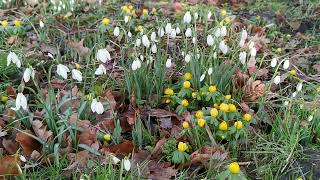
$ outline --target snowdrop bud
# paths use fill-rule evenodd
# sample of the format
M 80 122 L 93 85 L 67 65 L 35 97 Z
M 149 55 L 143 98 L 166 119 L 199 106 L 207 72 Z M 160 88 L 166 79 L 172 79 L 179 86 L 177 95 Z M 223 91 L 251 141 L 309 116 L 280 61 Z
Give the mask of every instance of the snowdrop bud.
M 177 28 L 175 30 L 177 35 L 180 34 L 181 31 L 179 27 L 175 27 Z
M 292 98 L 295 98 L 297 94 L 297 92 L 293 92 L 295 93 L 292 93 Z
M 156 44 L 153 44 L 151 48 L 152 53 L 157 53 L 157 48 Z
M 166 64 L 166 68 L 170 68 L 172 66 L 172 62 L 171 59 L 167 59 Z
M 118 164 L 120 161 L 120 159 L 115 156 L 112 156 L 111 154 L 112 158 L 114 164 Z
M 240 39 L 239 46 L 240 47 L 242 47 L 240 48 L 244 47 L 245 41 L 242 39 Z
M 208 70 L 208 75 L 210 76 L 213 72 L 213 68 L 210 67 Z
M 142 38 L 142 43 L 147 49 L 150 45 L 150 42 L 147 36 L 145 35 L 143 35 Z
M 15 110 L 20 110 L 21 107 L 22 109 L 27 111 L 27 100 L 25 96 L 21 93 L 18 93 L 16 99 L 16 106 Z
M 21 155 L 19 157 L 22 162 L 26 162 L 27 161 L 25 157 Z
M 67 66 L 60 64 L 58 64 L 57 67 L 57 74 L 61 76 L 63 79 L 67 79 L 67 73 L 70 72 L 70 71 Z
M 222 52 L 223 54 L 227 54 L 228 50 L 228 46 L 226 45 L 224 41 L 221 41 L 219 44 L 219 48 Z
M 171 32 L 171 28 L 172 29 L 171 23 L 167 23 L 166 28 L 165 26 L 165 31 L 168 36 Z
M 164 36 L 164 32 L 165 33 L 163 28 L 162 27 L 158 29 L 158 36 L 160 37 Z
M 185 36 L 187 37 L 191 37 L 192 36 L 192 32 L 191 28 L 187 28 L 187 30 L 185 32 Z
M 141 66 L 141 61 L 138 59 L 137 59 L 134 61 L 133 62 L 131 67 L 133 71 L 134 71 L 140 68 Z
M 202 82 L 203 81 L 205 77 L 205 73 L 203 73 L 200 78 L 200 82 Z
M 185 56 L 185 52 L 183 50 L 181 53 L 182 56 Z
M 281 79 L 279 75 L 274 78 L 274 82 L 277 86 L 279 84 Z
M 217 37 L 220 37 L 221 35 L 221 29 L 219 28 L 217 28 L 214 34 L 216 38 Z
M 144 56 L 142 55 L 140 55 L 140 60 L 143 61 L 144 61 Z
M 191 22 L 191 18 L 192 18 L 190 13 L 191 12 L 187 11 L 184 16 L 183 21 L 184 19 L 184 23 L 189 24 Z
M 100 64 L 98 68 L 96 69 L 95 74 L 96 75 L 101 75 L 106 74 L 106 69 L 103 64 Z
M 213 57 L 215 59 L 217 59 L 217 52 L 214 52 Z
M 150 37 L 151 41 L 156 42 L 156 33 L 154 32 L 152 32 Z
M 132 36 L 132 34 L 129 30 L 128 32 L 128 37 L 131 38 Z
M 197 20 L 198 18 L 198 13 L 196 11 L 194 14 L 194 19 Z
M 209 11 L 207 15 L 207 18 L 210 19 L 212 15 L 211 11 Z
M 289 59 L 288 59 L 286 60 L 285 60 L 283 65 L 283 69 L 288 69 L 290 64 Z
M 105 63 L 110 60 L 111 60 L 111 56 L 109 52 L 108 53 L 107 49 L 99 49 L 96 56 L 97 60 L 102 62 Z
M 221 37 L 223 37 L 227 35 L 227 30 L 225 26 L 222 26 L 220 29 L 220 33 Z
M 273 58 L 271 61 L 271 67 L 276 67 L 277 63 L 277 58 Z
M 243 63 L 243 66 L 246 62 L 246 52 L 244 51 L 242 52 L 240 52 L 239 57 L 239 59 L 242 65 Z
M 252 49 L 255 45 L 255 44 L 252 40 L 249 44 L 249 49 Z
M 200 53 L 197 54 L 197 59 L 200 59 Z
M 19 69 L 21 66 L 21 62 L 17 55 L 13 52 L 10 52 L 7 57 L 7 65 L 8 67 L 11 63 L 11 62 L 15 64 L 16 64 L 16 65 Z
M 113 33 L 115 37 L 118 37 L 120 33 L 120 28 L 119 27 L 115 27 L 115 28 Z
M 135 46 L 138 47 L 141 45 L 141 40 L 140 39 L 136 39 L 136 41 Z
M 123 165 L 124 169 L 127 171 L 129 171 L 131 167 L 131 165 L 130 160 L 126 159 L 125 158 Z
M 189 63 L 191 59 L 191 55 L 187 54 L 186 54 L 185 58 L 185 62 L 188 63 Z
M 248 35 L 246 30 L 244 28 L 241 33 L 241 38 L 242 40 L 246 40 Z
M 103 104 L 95 99 L 93 99 L 91 105 L 91 109 L 93 113 L 96 112 L 97 114 L 101 114 L 105 111 L 104 110 Z
M 250 49 L 250 55 L 253 57 L 255 57 L 257 52 L 256 48 L 254 47 Z
M 296 87 L 297 92 L 301 91 L 302 89 L 302 82 L 299 82 Z
M 177 38 L 176 37 L 176 30 L 174 29 L 173 28 L 170 34 L 170 37 L 173 39 Z
M 285 101 L 284 104 L 286 106 L 290 105 L 289 104 L 289 101 Z
M 53 55 L 50 53 L 48 53 L 48 57 L 51 57 L 49 58 L 54 59 Z
M 40 28 L 44 28 L 44 24 L 42 20 L 40 20 L 39 23 Z
M 82 74 L 79 70 L 73 69 L 72 72 L 72 78 L 80 82 L 82 81 Z
M 308 119 L 307 119 L 310 123 L 313 119 L 313 116 L 312 115 L 308 116 Z
M 214 40 L 212 36 L 213 35 L 208 35 L 207 38 L 207 43 L 210 47 L 211 46 L 214 44 Z
M 33 69 L 31 68 L 26 68 L 23 75 L 23 78 L 26 83 L 30 80 L 30 76 L 33 80 L 34 79 L 35 73 Z
M 196 37 L 193 37 L 192 39 L 192 43 L 195 44 L 196 42 Z
M 125 16 L 124 19 L 125 23 L 128 23 L 129 21 L 129 16 Z

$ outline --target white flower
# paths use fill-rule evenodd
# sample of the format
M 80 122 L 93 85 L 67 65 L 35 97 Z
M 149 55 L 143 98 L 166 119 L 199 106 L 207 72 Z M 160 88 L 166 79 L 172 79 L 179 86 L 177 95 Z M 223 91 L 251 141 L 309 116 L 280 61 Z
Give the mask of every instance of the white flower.
M 286 60 L 285 60 L 283 65 L 283 69 L 288 69 L 290 64 L 289 59 L 288 59 Z
M 128 33 L 127 33 L 129 38 L 133 37 L 132 36 L 132 34 L 129 30 Z
M 191 58 L 191 55 L 187 54 L 186 53 L 185 60 L 186 63 L 190 62 Z
M 141 61 L 139 59 L 135 59 L 137 60 L 134 60 L 131 66 L 132 70 L 134 71 L 140 68 L 141 66 Z
M 179 27 L 175 27 L 177 28 L 175 30 L 177 35 L 180 34 L 181 31 Z
M 274 82 L 277 86 L 279 84 L 281 79 L 279 75 L 274 78 Z
M 212 36 L 213 35 L 208 35 L 207 38 L 207 43 L 210 47 L 211 46 L 214 44 L 214 40 Z
M 184 56 L 185 56 L 185 52 L 183 51 L 181 51 L 181 55 Z
M 207 15 L 207 18 L 210 19 L 212 15 L 211 11 L 209 11 Z
M 293 92 L 295 93 L 292 93 L 292 98 L 295 98 L 297 94 L 297 92 Z
M 33 69 L 31 68 L 26 68 L 23 75 L 23 78 L 26 83 L 30 80 L 30 76 L 33 80 L 34 79 L 35 73 Z
M 195 44 L 196 42 L 196 37 L 193 37 L 192 39 L 192 43 Z
M 289 101 L 286 100 L 284 103 L 285 106 L 288 106 L 289 105 Z
M 93 99 L 91 105 L 91 109 L 93 113 L 96 112 L 97 114 L 101 114 L 105 111 L 104 110 L 103 104 L 95 99 Z
M 227 30 L 225 26 L 222 26 L 220 29 L 220 36 L 223 37 L 227 35 Z
M 217 28 L 214 34 L 216 38 L 217 37 L 220 37 L 221 35 L 221 29 L 219 28 Z
M 15 110 L 20 110 L 21 107 L 23 110 L 27 110 L 27 100 L 25 96 L 21 93 L 18 93 L 16 99 L 16 106 Z
M 18 57 L 14 52 L 10 52 L 7 57 L 7 65 L 8 67 L 11 63 L 11 62 L 15 64 L 16 64 L 16 65 L 19 69 L 21 66 L 21 62 Z
M 200 59 L 200 53 L 197 54 L 197 59 Z
M 244 46 L 245 42 L 245 40 L 241 39 L 240 38 L 239 46 L 242 47 Z
M 27 161 L 25 157 L 21 155 L 19 157 L 22 162 L 26 162 Z
M 255 57 L 257 52 L 256 48 L 254 47 L 250 49 L 250 53 L 251 57 Z
M 242 40 L 246 40 L 248 35 L 246 30 L 244 28 L 241 33 L 241 38 Z
M 141 45 L 141 40 L 140 39 L 136 39 L 135 46 L 138 47 Z
M 243 66 L 246 62 L 246 52 L 244 51 L 242 52 L 240 52 L 239 57 L 239 59 L 242 65 L 243 63 Z
M 157 48 L 156 44 L 153 44 L 151 48 L 152 53 L 157 53 Z
M 114 164 L 118 164 L 120 161 L 120 159 L 115 156 L 111 155 L 112 157 L 113 162 Z
M 203 81 L 205 77 L 205 73 L 203 73 L 200 78 L 200 82 L 202 82 Z
M 131 167 L 131 165 L 130 160 L 126 159 L 125 158 L 123 165 L 124 165 L 124 169 L 127 171 L 129 171 Z
M 157 42 L 156 39 L 156 33 L 154 32 L 152 32 L 150 37 L 151 41 L 156 42 Z
M 108 53 L 107 49 L 99 49 L 96 55 L 97 60 L 102 62 L 105 63 L 110 60 L 111 60 L 111 56 L 109 52 Z
M 150 42 L 147 36 L 145 35 L 143 35 L 142 38 L 142 44 L 147 48 L 149 48 L 150 44 Z
M 97 69 L 96 68 L 95 75 L 99 75 L 106 74 L 106 69 L 104 65 L 102 64 L 101 63 Z
M 144 61 L 144 57 L 145 56 L 141 55 L 140 56 L 141 61 Z
M 196 11 L 194 14 L 194 19 L 197 20 L 198 18 L 198 13 Z
M 167 26 L 166 24 L 165 31 L 167 35 L 168 33 L 168 36 L 171 32 L 171 28 L 172 29 L 171 23 L 167 23 Z
M 187 30 L 185 32 L 185 36 L 187 37 L 191 37 L 192 36 L 192 32 L 191 28 L 187 28 Z
M 252 40 L 249 44 L 249 49 L 253 49 L 251 48 L 255 47 L 255 44 Z
M 125 16 L 124 19 L 125 23 L 128 23 L 129 21 L 129 16 Z
M 42 20 L 40 20 L 39 23 L 40 28 L 44 28 L 45 25 L 44 24 Z
M 208 75 L 211 75 L 213 72 L 213 68 L 211 66 L 208 70 Z
M 70 72 L 70 71 L 67 66 L 60 64 L 58 64 L 57 67 L 57 74 L 61 76 L 62 78 L 67 79 L 67 73 Z
M 271 61 L 271 67 L 276 67 L 277 63 L 277 58 L 273 58 Z
M 313 115 L 308 116 L 308 119 L 307 119 L 310 123 L 313 119 Z
M 297 92 L 301 91 L 302 89 L 302 82 L 299 82 L 296 87 Z
M 183 19 L 184 23 L 189 24 L 191 22 L 191 18 L 192 18 L 190 13 L 188 10 L 185 14 Z
M 176 38 L 176 30 L 174 29 L 173 28 L 170 34 L 170 36 L 172 39 Z
M 226 45 L 224 41 L 221 41 L 219 44 L 219 48 L 222 52 L 223 54 L 227 54 L 228 50 L 228 46 Z
M 53 55 L 50 53 L 48 53 L 48 56 L 52 59 L 54 59 Z
M 72 72 L 72 78 L 80 82 L 82 81 L 82 74 L 79 70 L 73 69 Z
M 114 36 L 117 37 L 120 35 L 120 31 L 119 27 L 115 27 L 114 31 L 113 32 Z
M 162 27 L 158 29 L 158 36 L 160 37 L 164 36 L 164 32 L 165 33 L 163 28 Z
M 167 59 L 166 64 L 166 68 L 170 68 L 172 66 L 172 62 L 171 59 Z

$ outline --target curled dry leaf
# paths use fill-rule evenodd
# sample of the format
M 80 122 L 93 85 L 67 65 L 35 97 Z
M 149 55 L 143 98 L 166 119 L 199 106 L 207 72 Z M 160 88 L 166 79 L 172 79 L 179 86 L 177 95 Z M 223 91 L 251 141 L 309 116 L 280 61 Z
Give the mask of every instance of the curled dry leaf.
M 8 139 L 10 140 L 8 140 L 4 138 L 3 140 L 2 138 L 2 144 L 6 151 L 10 154 L 15 154 L 17 151 L 19 147 L 18 147 L 17 143 L 12 140 Z
M 214 167 L 218 165 L 226 160 L 228 156 L 228 153 L 224 151 L 221 147 L 210 147 L 206 146 L 196 151 L 191 154 L 191 161 L 190 161 L 188 166 L 191 165 L 197 165 L 201 164 L 206 167 L 210 164 L 208 163 L 213 163 L 213 166 L 211 167 Z M 185 167 L 185 165 L 182 166 Z
M 134 146 L 133 142 L 128 140 L 124 140 L 121 144 L 113 145 L 106 147 L 103 148 L 99 151 L 106 154 L 111 153 L 113 153 L 117 155 L 121 155 L 125 156 L 133 152 L 134 150 Z
M 15 155 L 11 156 L 6 156 L 0 157 L 0 179 L 2 176 L 9 175 L 13 175 L 15 176 L 20 174 L 21 172 L 21 167 L 20 169 L 21 161 L 18 155 Z
M 78 136 L 79 144 L 85 144 L 89 146 L 90 146 L 96 142 L 97 140 L 97 133 L 95 129 L 93 128 L 87 128 L 79 135 Z
M 169 180 L 176 175 L 177 171 L 177 170 L 170 166 L 167 165 L 169 164 L 153 161 L 151 161 L 148 165 L 148 166 L 150 173 L 148 178 L 153 179 Z
M 16 138 L 15 140 L 19 143 L 22 148 L 25 155 L 30 157 L 33 151 L 35 150 L 39 152 L 40 152 L 40 147 L 41 147 L 38 141 L 26 134 L 34 135 L 33 134 L 30 130 L 26 130 L 23 132 L 19 132 L 16 134 Z
M 39 120 L 34 120 L 33 122 L 32 120 L 32 124 L 31 122 L 34 131 L 37 136 L 38 137 L 44 141 L 45 142 L 47 142 L 51 140 L 53 134 L 51 130 L 48 131 L 46 125 L 42 125 L 44 124 Z
M 74 49 L 80 56 L 84 56 L 88 54 L 89 52 L 89 48 L 83 46 L 83 43 L 84 39 L 82 39 L 82 40 L 78 42 L 74 41 L 69 41 L 67 42 L 68 46 Z
M 162 146 L 167 142 L 167 139 L 166 138 L 162 138 L 162 139 L 158 141 L 153 150 L 151 153 L 152 158 L 153 157 L 157 157 L 160 156 L 162 150 Z

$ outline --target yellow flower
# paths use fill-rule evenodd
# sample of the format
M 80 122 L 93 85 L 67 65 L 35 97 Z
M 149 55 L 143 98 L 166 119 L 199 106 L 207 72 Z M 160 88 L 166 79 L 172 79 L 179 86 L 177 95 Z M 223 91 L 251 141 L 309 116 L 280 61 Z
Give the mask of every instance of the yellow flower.
M 242 121 L 237 121 L 234 123 L 234 127 L 239 130 L 243 128 L 243 124 Z
M 170 99 L 166 99 L 165 103 L 168 104 L 172 101 Z
M 186 74 L 185 72 L 184 79 L 187 81 L 191 80 L 192 76 L 192 74 L 188 72 Z
M 135 31 L 142 32 L 144 27 L 141 25 L 139 25 L 135 27 Z
M 9 25 L 8 21 L 4 20 L 5 21 L 1 21 L 1 25 L 4 27 L 7 27 Z
M 243 115 L 243 117 L 248 123 L 252 118 L 253 117 L 249 114 L 247 113 Z
M 185 107 L 187 107 L 189 104 L 188 100 L 185 99 L 181 101 L 181 105 Z
M 80 64 L 76 63 L 75 62 L 75 66 L 78 71 L 81 67 Z
M 7 102 L 9 98 L 6 96 L 1 96 L 0 99 L 1 102 L 6 103 Z
M 228 104 L 222 103 L 221 103 L 219 107 L 222 112 L 228 112 L 229 111 L 229 107 Z
M 261 18 L 261 16 L 257 15 L 256 17 L 256 21 L 257 19 L 259 21 Z
M 125 5 L 120 8 L 125 12 L 127 12 L 129 9 L 127 5 Z
M 211 116 L 215 118 L 219 115 L 217 114 L 219 114 L 217 109 L 215 108 L 211 108 L 210 113 Z
M 184 129 L 188 129 L 189 127 L 189 123 L 186 121 L 185 120 L 182 124 L 182 126 Z
M 222 20 L 219 24 L 220 26 L 224 26 L 224 20 Z
M 153 8 L 151 12 L 153 14 L 157 14 L 157 12 L 156 8 Z
M 93 97 L 94 98 L 92 94 L 91 93 L 85 96 L 87 100 L 91 101 L 92 99 L 93 101 Z
M 111 139 L 111 135 L 109 134 L 105 134 L 103 137 L 104 140 L 106 141 L 110 141 Z
M 196 99 L 197 97 L 197 92 L 192 92 L 192 98 Z
M 174 93 L 173 89 L 169 88 L 167 88 L 164 90 L 164 94 L 170 96 L 174 95 Z
M 216 108 L 218 108 L 219 107 L 217 103 L 214 103 L 213 107 Z
M 227 11 L 224 9 L 223 8 L 220 12 L 221 16 L 226 16 L 227 15 Z
M 230 164 L 228 170 L 229 168 L 229 171 L 233 174 L 238 174 L 240 171 L 240 167 L 238 163 L 236 162 L 234 162 Z
M 281 53 L 282 52 L 282 48 L 277 48 L 276 51 L 277 53 Z
M 203 111 L 200 110 L 196 112 L 195 116 L 197 119 L 201 119 L 203 116 L 204 115 Z
M 230 104 L 228 105 L 229 107 L 229 112 L 235 112 L 237 109 L 235 105 L 234 104 Z
M 217 91 L 217 90 L 216 86 L 211 85 L 211 87 L 210 85 L 208 89 L 210 93 L 213 93 Z
M 229 24 L 231 22 L 231 18 L 230 17 L 226 17 L 225 20 L 226 24 Z
M 289 74 L 293 76 L 297 75 L 297 71 L 296 70 L 292 70 L 288 73 L 291 73 Z
M 226 100 L 230 100 L 231 99 L 231 95 L 225 95 L 224 97 Z
M 203 119 L 198 119 L 197 124 L 199 125 L 197 126 L 203 127 L 205 125 L 206 121 Z
M 133 6 L 131 4 L 130 6 L 129 4 L 128 9 L 133 10 Z
M 148 15 L 148 9 L 143 9 L 142 14 L 144 15 Z
M 192 86 L 191 85 L 190 81 L 186 81 L 183 83 L 183 87 L 186 89 L 188 89 Z
M 102 20 L 102 24 L 105 25 L 109 25 L 110 21 L 108 18 L 103 18 Z
M 17 20 L 16 19 L 13 23 L 15 27 L 20 27 L 21 25 L 21 21 Z
M 226 121 L 222 121 L 219 125 L 219 130 L 224 131 L 226 131 L 228 128 L 228 123 L 227 125 Z
M 303 178 L 301 176 L 296 179 L 297 180 L 303 180 Z
M 184 152 L 188 150 L 188 148 L 187 144 L 183 142 L 179 142 L 178 145 L 178 149 L 180 152 Z

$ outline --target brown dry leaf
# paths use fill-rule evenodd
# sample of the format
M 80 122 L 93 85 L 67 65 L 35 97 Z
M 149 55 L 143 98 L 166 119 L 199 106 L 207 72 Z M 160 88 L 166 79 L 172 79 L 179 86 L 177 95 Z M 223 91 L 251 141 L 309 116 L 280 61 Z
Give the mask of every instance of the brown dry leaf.
M 39 152 L 40 152 L 40 146 L 39 142 L 27 134 L 34 134 L 29 130 L 25 130 L 23 134 L 23 132 L 19 132 L 16 134 L 16 138 L 15 140 L 19 143 L 22 148 L 25 155 L 30 157 L 33 151 L 35 150 Z
M 150 173 L 148 178 L 152 179 L 163 180 L 169 180 L 176 175 L 177 171 L 177 169 L 172 168 L 174 167 L 169 166 L 165 163 L 158 162 L 152 161 L 149 164 L 148 162 L 148 166 Z
M 106 147 L 105 147 L 100 150 L 101 152 L 106 154 L 111 153 L 113 153 L 117 155 L 123 155 L 125 156 L 133 152 L 134 150 L 134 146 L 133 142 L 128 140 L 124 140 L 121 144 L 113 145 Z
M 256 76 L 258 79 L 262 78 L 266 78 L 269 71 L 268 68 L 262 68 L 264 69 L 260 69 L 256 72 Z
M 162 148 L 162 147 L 167 141 L 167 140 L 165 137 L 163 138 L 162 139 L 158 141 L 153 150 L 151 153 L 152 158 L 153 157 L 157 157 L 161 154 Z
M 0 178 L 5 175 L 13 175 L 15 176 L 20 174 L 21 172 L 21 171 L 20 167 L 21 163 L 20 159 L 18 155 L 13 155 L 15 156 L 6 156 L 0 157 Z
M 66 85 L 64 81 L 62 80 L 56 79 L 54 79 L 50 81 L 53 88 L 58 89 L 63 89 L 65 86 Z
M 255 57 L 253 57 L 251 56 L 249 61 L 248 62 L 248 72 L 251 77 L 252 75 L 256 70 L 256 62 Z
M 12 86 L 8 86 L 6 89 L 7 95 L 10 97 L 15 99 L 17 94 L 16 93 L 16 89 Z
M 128 112 L 123 113 L 123 115 L 126 119 L 129 125 L 134 125 L 136 121 L 136 113 L 133 111 L 126 111 Z
M 182 4 L 179 2 L 174 2 L 172 6 L 173 9 L 175 13 L 181 12 L 183 8 Z
M 298 30 L 300 28 L 301 22 L 302 21 L 297 20 L 299 21 L 294 21 L 288 22 L 288 23 L 293 30 Z
M 80 144 L 85 144 L 89 146 L 90 146 L 97 141 L 97 136 L 96 132 L 97 133 L 95 129 L 93 128 L 86 128 L 79 136 L 78 134 L 78 139 Z
M 19 37 L 17 36 L 12 36 L 7 39 L 7 42 L 9 45 L 13 45 L 17 43 L 19 39 Z
M 243 102 L 241 103 L 240 104 L 241 109 L 246 113 L 253 114 L 254 114 L 254 110 L 253 109 L 249 109 L 251 108 L 244 102 Z
M 30 158 L 30 159 L 38 161 L 41 156 L 41 155 L 38 151 L 34 150 L 31 155 Z
M 38 120 L 34 120 L 33 122 L 32 120 L 32 124 L 31 122 L 34 131 L 37 136 L 38 137 L 44 141 L 45 142 L 47 142 L 51 140 L 53 134 L 51 130 L 48 131 L 47 128 L 47 126 L 42 124 L 42 122 Z
M 84 56 L 88 54 L 89 52 L 89 48 L 83 46 L 83 43 L 84 39 L 82 39 L 82 40 L 78 42 L 74 41 L 69 41 L 67 42 L 68 46 L 74 49 L 80 56 Z
M 81 151 L 77 152 L 79 153 L 73 153 L 67 154 L 67 157 L 70 162 L 71 160 L 72 165 L 70 165 L 67 169 L 71 168 L 69 167 L 76 165 L 74 164 L 86 166 L 89 156 L 89 151 L 85 150 Z
M 249 79 L 246 85 L 243 89 L 245 93 L 244 100 L 245 101 L 253 101 L 261 97 L 265 94 L 265 85 L 262 81 L 258 80 L 255 80 L 254 82 L 253 78 L 249 78 Z
M 316 64 L 312 66 L 315 71 L 319 74 L 320 74 L 320 64 Z
M 6 151 L 10 154 L 15 154 L 17 151 L 19 147 L 18 147 L 17 143 L 12 140 L 8 139 L 10 140 L 8 140 L 4 138 L 3 140 L 2 138 L 2 144 Z
M 45 54 L 48 54 L 49 53 L 54 56 L 58 54 L 58 49 L 56 47 L 43 43 L 41 43 L 40 46 L 41 52 Z

